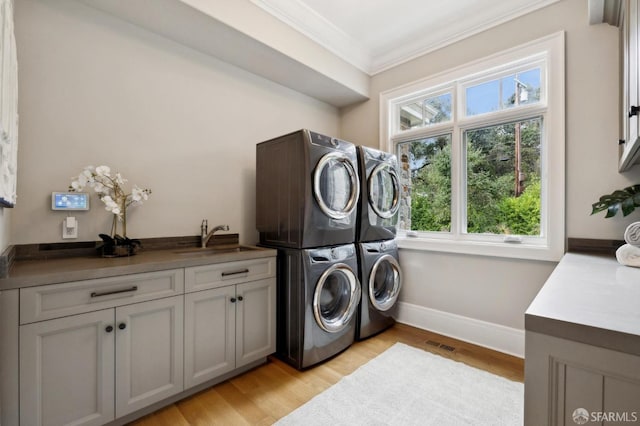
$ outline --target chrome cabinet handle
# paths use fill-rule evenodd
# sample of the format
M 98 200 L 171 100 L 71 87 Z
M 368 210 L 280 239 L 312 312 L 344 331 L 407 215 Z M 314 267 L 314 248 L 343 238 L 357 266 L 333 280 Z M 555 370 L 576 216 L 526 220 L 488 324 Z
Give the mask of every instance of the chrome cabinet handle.
M 235 271 L 229 272 L 223 272 L 221 273 L 222 277 L 247 273 L 249 272 L 249 269 L 244 269 L 242 270 Z
M 114 290 L 102 292 L 92 292 L 90 295 L 91 298 L 101 297 L 104 296 L 122 293 L 129 292 L 133 292 L 138 290 L 138 286 L 132 286 L 132 287 L 124 289 Z

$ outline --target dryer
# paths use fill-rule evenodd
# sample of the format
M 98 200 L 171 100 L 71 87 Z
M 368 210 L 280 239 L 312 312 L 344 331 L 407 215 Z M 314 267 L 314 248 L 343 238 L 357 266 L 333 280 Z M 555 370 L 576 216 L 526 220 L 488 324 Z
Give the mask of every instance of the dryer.
M 355 145 L 348 142 L 303 129 L 274 139 L 257 144 L 256 159 L 256 223 L 262 245 L 273 247 L 307 248 L 355 243 L 357 204 L 360 189 Z
M 402 273 L 399 265 L 397 244 L 392 240 L 385 241 L 358 243 L 359 275 L 362 286 L 362 294 L 356 329 L 356 340 L 360 340 L 374 335 L 384 330 L 394 324 L 397 313 L 397 301 L 402 285 Z
M 331 357 L 348 348 L 355 340 L 356 315 L 361 296 L 361 291 L 357 273 L 357 257 L 354 243 L 340 246 L 311 249 L 278 249 L 277 356 L 286 362 L 299 369 L 307 368 Z
M 397 170 L 398 168 L 397 159 L 395 155 L 371 148 L 360 146 L 357 149 L 361 187 L 361 191 L 358 209 L 357 242 L 363 242 L 385 240 L 395 238 L 398 219 L 398 212 L 400 204 L 400 184 Z

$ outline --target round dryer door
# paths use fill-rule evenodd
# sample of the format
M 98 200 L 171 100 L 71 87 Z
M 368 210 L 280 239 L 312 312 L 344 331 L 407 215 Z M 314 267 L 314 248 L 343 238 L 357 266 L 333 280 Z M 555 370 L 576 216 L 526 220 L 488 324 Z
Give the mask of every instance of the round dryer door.
M 345 154 L 338 152 L 332 152 L 322 157 L 316 166 L 313 179 L 314 191 L 314 196 L 324 214 L 334 219 L 343 219 L 350 215 L 356 207 L 359 191 L 359 182 L 354 165 Z
M 340 263 L 332 266 L 322 274 L 315 288 L 313 303 L 313 311 L 317 324 L 325 331 L 334 333 L 343 330 L 349 323 L 356 311 L 361 295 L 360 285 L 357 278 L 351 268 L 345 264 Z
M 368 180 L 368 194 L 370 206 L 379 217 L 386 219 L 393 217 L 399 209 L 400 195 L 400 188 L 399 179 L 395 169 L 390 164 L 382 163 L 374 168 Z
M 392 308 L 398 297 L 402 283 L 401 271 L 398 261 L 392 256 L 387 254 L 380 257 L 375 263 L 372 269 L 369 277 L 368 290 L 370 302 L 378 311 L 386 311 Z

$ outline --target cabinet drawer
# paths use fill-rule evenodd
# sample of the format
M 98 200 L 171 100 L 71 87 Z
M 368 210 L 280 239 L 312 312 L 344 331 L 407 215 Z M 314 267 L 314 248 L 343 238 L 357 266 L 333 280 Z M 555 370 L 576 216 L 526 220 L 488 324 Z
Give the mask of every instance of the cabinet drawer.
M 24 288 L 20 290 L 20 323 L 22 324 L 55 318 L 133 303 L 181 294 L 184 292 L 184 274 L 183 269 L 169 270 L 81 281 Z
M 185 268 L 185 291 L 190 292 L 225 286 L 234 284 L 275 277 L 276 273 L 276 257 L 270 257 L 268 258 L 263 258 L 193 267 Z

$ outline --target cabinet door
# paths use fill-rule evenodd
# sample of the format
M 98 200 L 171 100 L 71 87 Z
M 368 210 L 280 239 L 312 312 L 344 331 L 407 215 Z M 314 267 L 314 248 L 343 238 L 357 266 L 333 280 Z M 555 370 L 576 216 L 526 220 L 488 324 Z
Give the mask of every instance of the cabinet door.
M 185 387 L 188 388 L 207 381 L 233 370 L 235 366 L 235 317 L 236 303 L 231 302 L 235 297 L 235 286 L 229 286 L 215 289 L 195 292 L 185 295 Z
M 638 81 L 639 75 L 638 62 L 640 59 L 638 55 L 639 39 L 638 41 L 638 6 L 636 1 L 631 1 L 627 3 L 627 7 L 625 15 L 627 51 L 628 68 L 625 70 L 628 74 L 627 88 L 628 104 L 624 114 L 629 115 L 630 108 L 633 106 L 638 106 Z M 638 136 L 638 115 L 634 115 L 628 118 L 628 136 L 627 143 L 632 145 Z
M 589 345 L 582 343 L 533 332 L 526 330 L 525 335 L 525 362 L 524 425 L 575 425 L 574 415 L 578 415 L 580 409 L 586 410 L 587 418 L 598 417 L 598 421 L 587 422 L 590 424 L 606 425 L 619 424 L 637 424 L 637 417 L 640 410 L 640 356 Z
M 640 125 L 640 117 L 637 112 L 631 115 L 631 109 L 640 107 L 640 57 L 639 53 L 640 45 L 640 21 L 639 17 L 640 11 L 636 0 L 623 2 L 624 14 L 622 34 L 623 40 L 623 61 L 622 110 L 623 136 L 625 141 L 621 153 L 619 171 L 624 171 L 637 162 L 640 149 L 640 140 L 638 140 Z
M 116 416 L 120 417 L 182 391 L 183 387 L 183 295 L 115 308 L 116 310 Z
M 20 419 L 22 425 L 101 425 L 114 419 L 114 309 L 109 309 L 26 325 L 20 327 Z
M 237 321 L 236 342 L 236 368 L 265 357 L 275 352 L 276 338 L 276 280 L 272 278 L 237 285 L 236 293 L 238 299 L 236 317 Z

